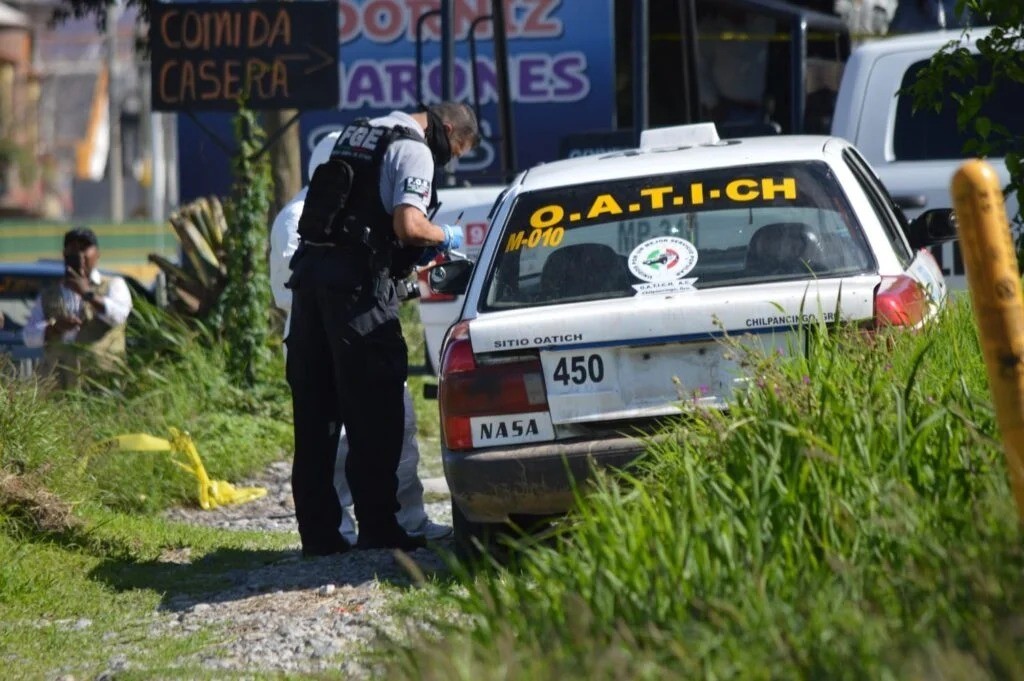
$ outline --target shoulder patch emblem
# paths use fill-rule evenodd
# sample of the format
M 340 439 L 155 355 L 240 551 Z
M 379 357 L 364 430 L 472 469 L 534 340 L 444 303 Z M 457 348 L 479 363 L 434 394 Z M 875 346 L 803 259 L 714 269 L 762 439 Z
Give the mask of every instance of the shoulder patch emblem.
M 425 200 L 429 199 L 431 185 L 430 181 L 422 178 L 408 177 L 404 183 L 403 192 L 406 194 L 412 194 L 420 197 Z

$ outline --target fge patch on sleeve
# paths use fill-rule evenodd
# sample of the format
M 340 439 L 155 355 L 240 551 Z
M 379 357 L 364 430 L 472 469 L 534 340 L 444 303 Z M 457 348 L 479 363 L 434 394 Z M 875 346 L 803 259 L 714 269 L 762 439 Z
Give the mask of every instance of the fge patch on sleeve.
M 431 185 L 430 181 L 422 178 L 408 177 L 404 183 L 403 193 L 416 195 L 425 200 L 429 199 Z

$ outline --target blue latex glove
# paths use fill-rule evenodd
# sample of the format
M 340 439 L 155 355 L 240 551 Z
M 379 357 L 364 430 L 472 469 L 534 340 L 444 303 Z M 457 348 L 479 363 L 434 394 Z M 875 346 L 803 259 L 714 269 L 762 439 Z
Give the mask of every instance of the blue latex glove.
M 464 232 L 462 226 L 458 225 L 443 225 L 441 227 L 445 234 L 445 240 L 437 246 L 439 251 L 448 251 L 454 249 L 459 249 L 462 245 L 464 237 Z

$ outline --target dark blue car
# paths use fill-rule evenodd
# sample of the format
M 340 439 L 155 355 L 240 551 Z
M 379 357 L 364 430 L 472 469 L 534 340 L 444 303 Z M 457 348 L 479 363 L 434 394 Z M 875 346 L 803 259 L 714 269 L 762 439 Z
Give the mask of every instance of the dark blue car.
M 9 355 L 21 376 L 29 376 L 42 355 L 42 348 L 26 348 L 22 339 L 22 329 L 41 290 L 64 276 L 64 263 L 57 260 L 46 260 L 33 263 L 0 263 L 0 353 Z M 101 270 L 106 274 L 115 274 L 124 278 L 134 297 L 154 302 L 154 294 L 136 279 L 122 274 Z

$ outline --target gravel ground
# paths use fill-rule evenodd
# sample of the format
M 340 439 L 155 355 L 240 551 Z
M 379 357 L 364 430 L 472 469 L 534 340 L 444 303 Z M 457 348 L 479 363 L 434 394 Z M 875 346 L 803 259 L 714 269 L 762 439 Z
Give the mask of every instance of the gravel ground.
M 192 660 L 213 673 L 219 670 L 232 673 L 317 672 L 339 673 L 344 678 L 366 678 L 370 672 L 355 654 L 374 638 L 380 629 L 398 631 L 405 625 L 388 615 L 389 591 L 384 584 L 408 585 L 413 581 L 390 550 L 354 551 L 342 555 L 302 560 L 297 539 L 293 551 L 271 553 L 265 560 L 255 555 L 253 562 L 258 566 L 240 569 L 228 575 L 229 586 L 197 597 L 177 595 L 166 598 L 149 629 L 153 636 L 192 632 L 214 624 L 220 633 L 215 644 L 196 652 Z M 168 519 L 228 529 L 276 531 L 296 531 L 291 493 L 289 462 L 274 463 L 261 478 L 237 483 L 267 487 L 268 495 L 256 501 L 211 511 L 177 508 L 166 513 Z M 422 549 L 408 554 L 426 575 L 445 570 L 444 562 L 435 552 Z M 427 503 L 428 516 L 435 522 L 451 524 L 449 501 Z M 191 563 L 187 548 L 164 554 L 165 563 Z M 443 481 L 424 481 L 432 499 L 440 497 Z M 451 550 L 450 539 L 439 542 L 439 548 Z

